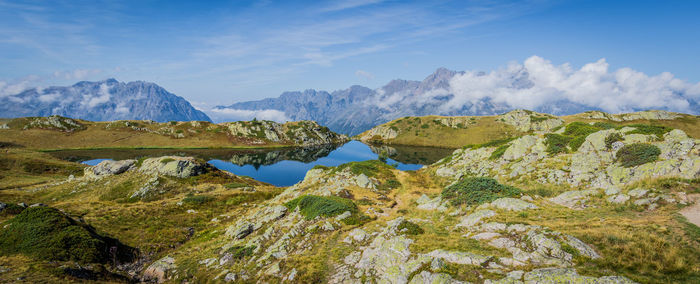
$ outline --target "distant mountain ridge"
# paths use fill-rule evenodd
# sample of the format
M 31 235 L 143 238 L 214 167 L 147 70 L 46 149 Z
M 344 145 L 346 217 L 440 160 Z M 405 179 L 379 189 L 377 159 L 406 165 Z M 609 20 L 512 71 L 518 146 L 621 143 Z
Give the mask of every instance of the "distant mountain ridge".
M 111 78 L 103 81 L 93 82 L 83 81 L 67 87 L 32 88 L 15 95 L 0 97 L 0 117 L 11 118 L 17 117 L 57 115 L 94 121 L 127 120 L 153 120 L 158 122 L 175 121 L 212 121 L 205 113 L 196 109 L 185 99 L 169 92 L 155 83 L 139 81 L 124 83 Z
M 516 67 L 490 73 L 480 72 L 457 72 L 441 67 L 421 81 L 401 80 L 394 80 L 375 90 L 357 85 L 341 90 L 330 92 L 309 89 L 302 92 L 285 92 L 277 98 L 269 98 L 256 101 L 240 102 L 227 106 L 218 106 L 212 111 L 260 111 L 273 110 L 283 112 L 290 120 L 314 120 L 336 132 L 352 135 L 358 134 L 380 124 L 405 116 L 445 115 L 452 116 L 481 115 L 498 115 L 515 109 L 526 108 L 534 111 L 556 115 L 568 115 L 592 110 L 603 111 L 604 103 L 592 103 L 585 97 L 591 94 L 584 94 L 572 101 L 571 89 L 576 90 L 575 84 L 569 89 L 561 89 L 551 88 L 546 81 L 543 83 L 541 71 L 535 77 L 526 66 L 520 65 Z M 633 104 L 621 105 L 626 112 L 654 109 L 685 112 L 666 105 L 677 106 L 659 99 L 655 105 L 645 106 L 637 106 Z M 700 108 L 698 101 L 675 90 L 671 90 L 668 96 L 685 104 L 685 111 Z M 618 82 L 615 76 L 602 77 L 611 81 L 625 92 L 634 94 L 648 101 L 644 93 L 636 94 L 633 83 L 631 87 L 623 82 Z M 605 90 L 595 95 L 613 101 L 621 94 L 606 94 Z M 531 95 L 539 96 L 540 102 L 534 97 L 530 100 Z M 586 87 L 586 82 L 581 82 L 582 87 Z M 514 101 L 521 104 L 515 106 Z

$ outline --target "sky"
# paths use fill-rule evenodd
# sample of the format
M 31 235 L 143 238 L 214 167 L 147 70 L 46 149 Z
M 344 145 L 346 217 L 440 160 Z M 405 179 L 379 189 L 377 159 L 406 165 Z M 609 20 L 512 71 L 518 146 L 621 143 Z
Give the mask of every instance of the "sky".
M 121 81 L 147 81 L 156 83 L 203 109 L 213 106 L 277 96 L 285 91 L 316 89 L 332 91 L 358 84 L 377 89 L 394 78 L 421 80 L 439 67 L 455 70 L 503 70 L 515 63 L 522 64 L 533 58 L 540 58 L 553 66 L 570 66 L 576 70 L 588 64 L 604 61 L 611 72 L 631 69 L 649 76 L 663 77 L 666 71 L 677 79 L 694 84 L 700 81 L 700 1 L 403 1 L 361 0 L 327 1 L 59 1 L 18 1 L 0 0 L 0 94 L 18 93 L 21 89 L 38 86 L 70 85 L 83 80 L 93 81 L 114 78 Z

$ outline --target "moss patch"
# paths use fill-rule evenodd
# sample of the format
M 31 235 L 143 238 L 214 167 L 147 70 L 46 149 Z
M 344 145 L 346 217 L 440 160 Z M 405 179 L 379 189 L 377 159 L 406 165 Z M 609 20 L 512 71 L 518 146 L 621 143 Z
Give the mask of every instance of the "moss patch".
M 462 204 L 473 205 L 489 202 L 502 197 L 518 197 L 521 193 L 520 189 L 498 183 L 497 181 L 491 178 L 483 177 L 468 177 L 462 179 L 458 182 L 446 188 L 442 192 L 442 197 L 448 200 L 450 200 L 453 205 L 458 205 Z
M 640 143 L 626 145 L 619 149 L 616 155 L 616 161 L 620 162 L 622 166 L 627 167 L 631 167 L 651 162 L 656 161 L 661 152 L 658 147 L 650 144 Z
M 352 200 L 335 196 L 324 197 L 312 195 L 303 195 L 284 204 L 289 210 L 293 210 L 298 206 L 301 214 L 308 220 L 314 219 L 319 216 L 328 217 L 338 216 L 346 211 L 353 213 L 359 212 L 357 206 Z

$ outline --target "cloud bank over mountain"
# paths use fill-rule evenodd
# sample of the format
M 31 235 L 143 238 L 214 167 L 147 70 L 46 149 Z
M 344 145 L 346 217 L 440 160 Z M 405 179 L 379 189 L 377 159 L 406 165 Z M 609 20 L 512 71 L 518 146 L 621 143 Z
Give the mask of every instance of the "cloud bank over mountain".
M 521 64 L 513 63 L 506 68 L 485 74 L 481 72 L 469 71 L 451 78 L 449 91 L 455 97 L 444 105 L 445 110 L 458 109 L 466 104 L 487 98 L 496 103 L 502 103 L 514 108 L 536 109 L 555 101 L 564 100 L 613 113 L 626 112 L 642 109 L 662 108 L 682 112 L 698 111 L 691 106 L 691 100 L 697 101 L 700 95 L 700 83 L 696 84 L 687 83 L 666 72 L 655 76 L 650 76 L 629 68 L 623 68 L 610 72 L 608 63 L 603 59 L 585 65 L 579 69 L 574 69 L 568 64 L 556 66 L 541 57 L 532 56 Z
M 688 83 L 667 72 L 652 76 L 626 67 L 612 71 L 604 58 L 576 69 L 569 64 L 555 65 L 539 56 L 533 56 L 520 63 L 512 63 L 503 68 L 488 72 L 476 71 L 457 72 L 441 68 L 422 81 L 394 80 L 382 87 L 374 90 L 360 86 L 353 86 L 347 89 L 331 92 L 308 90 L 301 92 L 285 92 L 280 97 L 216 107 L 212 112 L 239 114 L 253 111 L 272 114 L 276 117 L 285 117 L 293 120 L 308 119 L 316 120 L 338 132 L 356 134 L 378 124 L 403 116 L 436 115 L 485 115 L 496 114 L 518 108 L 528 109 L 560 115 L 572 114 L 589 110 L 600 110 L 615 113 L 657 109 L 697 114 L 699 110 L 700 92 L 700 83 Z

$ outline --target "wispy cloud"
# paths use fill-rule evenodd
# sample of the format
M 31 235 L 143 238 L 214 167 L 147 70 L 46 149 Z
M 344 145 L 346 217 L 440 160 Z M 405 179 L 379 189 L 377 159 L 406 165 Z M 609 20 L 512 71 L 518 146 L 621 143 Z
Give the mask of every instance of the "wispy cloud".
M 384 0 L 347 0 L 343 1 L 338 1 L 327 6 L 319 10 L 322 12 L 331 12 L 349 9 L 370 5 L 380 3 Z
M 355 73 L 356 76 L 362 78 L 369 80 L 373 80 L 374 79 L 374 75 L 369 72 L 362 70 L 357 70 Z

